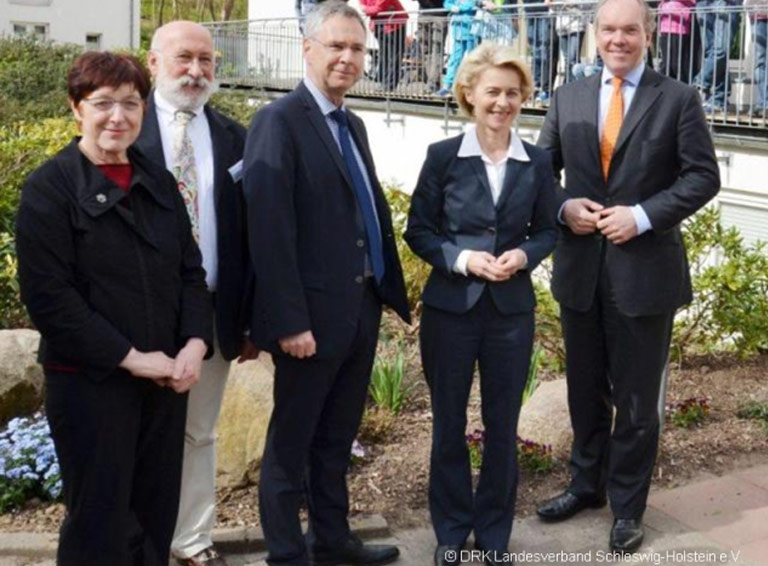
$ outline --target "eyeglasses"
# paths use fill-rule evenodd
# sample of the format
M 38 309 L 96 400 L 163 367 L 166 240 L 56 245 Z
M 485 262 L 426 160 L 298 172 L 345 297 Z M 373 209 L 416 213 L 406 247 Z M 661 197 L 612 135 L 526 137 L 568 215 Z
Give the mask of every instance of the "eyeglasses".
M 339 55 L 345 51 L 350 50 L 355 55 L 363 55 L 365 52 L 365 45 L 356 43 L 354 44 L 349 44 L 341 42 L 329 42 L 327 43 L 313 37 L 309 37 L 309 39 L 318 43 L 334 54 Z
M 86 102 L 100 112 L 109 113 L 113 112 L 114 108 L 118 105 L 127 113 L 137 113 L 143 106 L 142 100 L 131 98 L 119 101 L 107 98 L 96 98 L 94 99 L 83 99 L 82 102 Z

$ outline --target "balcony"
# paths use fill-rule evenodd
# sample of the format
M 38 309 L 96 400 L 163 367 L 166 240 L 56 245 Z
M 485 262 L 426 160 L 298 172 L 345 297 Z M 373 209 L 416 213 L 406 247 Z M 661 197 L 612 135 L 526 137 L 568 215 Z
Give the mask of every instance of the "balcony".
M 533 71 L 537 90 L 523 108 L 523 118 L 544 117 L 552 91 L 568 82 L 599 72 L 602 65 L 594 42 L 594 3 L 558 2 L 547 4 L 526 4 L 492 12 L 478 10 L 461 24 L 443 11 L 412 13 L 391 13 L 369 24 L 364 76 L 349 95 L 386 103 L 387 108 L 417 106 L 427 113 L 443 112 L 446 117 L 455 113 L 454 99 L 436 94 L 449 67 L 457 27 L 463 24 L 478 43 L 490 41 L 510 45 Z M 695 8 L 671 10 L 663 7 L 653 11 L 657 24 L 645 62 L 657 71 L 697 87 L 714 134 L 768 140 L 768 96 L 766 92 L 768 8 L 734 6 L 715 8 L 706 0 L 700 0 Z M 301 50 L 301 22 L 294 18 L 257 20 L 209 24 L 219 58 L 218 76 L 224 85 L 272 91 L 291 90 L 305 73 Z

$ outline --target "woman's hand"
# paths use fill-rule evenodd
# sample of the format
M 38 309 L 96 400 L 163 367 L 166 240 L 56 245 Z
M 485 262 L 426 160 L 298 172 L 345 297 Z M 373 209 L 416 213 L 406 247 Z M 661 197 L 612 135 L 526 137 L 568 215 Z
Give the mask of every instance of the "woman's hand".
M 162 380 L 172 376 L 174 367 L 174 360 L 162 352 L 158 351 L 146 353 L 140 352 L 132 347 L 129 352 L 118 366 L 126 370 L 136 377 L 157 380 Z
M 171 379 L 167 380 L 166 385 L 170 387 L 177 393 L 184 393 L 190 389 L 193 385 L 199 381 L 203 358 L 207 351 L 207 347 L 204 341 L 199 338 L 190 338 L 182 349 L 178 353 L 174 361 Z
M 467 271 L 476 276 L 493 282 L 507 280 L 510 275 L 498 263 L 497 259 L 491 254 L 487 252 L 478 252 L 474 251 L 470 253 L 467 263 Z
M 518 248 L 517 248 L 504 252 L 496 261 L 497 265 L 510 277 L 516 274 L 520 270 L 525 268 L 527 264 L 527 256 L 524 251 Z

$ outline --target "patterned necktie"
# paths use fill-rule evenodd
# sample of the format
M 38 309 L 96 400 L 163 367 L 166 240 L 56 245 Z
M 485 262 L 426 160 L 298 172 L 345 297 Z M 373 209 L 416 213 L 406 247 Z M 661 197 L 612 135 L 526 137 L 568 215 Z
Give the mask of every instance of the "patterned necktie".
M 612 83 L 613 89 L 607 114 L 605 119 L 600 147 L 601 151 L 601 162 L 605 180 L 607 181 L 610 168 L 611 161 L 623 120 L 624 114 L 624 103 L 621 88 L 623 83 L 623 79 L 619 77 L 612 77 Z
M 197 243 L 199 239 L 198 190 L 198 179 L 194 155 L 194 151 L 188 129 L 188 125 L 195 115 L 192 111 L 175 111 L 174 117 L 177 125 L 174 141 L 174 174 L 178 183 L 179 190 L 184 200 L 191 223 L 193 236 Z
M 367 237 L 368 251 L 374 276 L 379 284 L 384 276 L 385 270 L 381 234 L 376 217 L 371 195 L 368 190 L 362 173 L 357 162 L 352 146 L 346 113 L 340 109 L 338 109 L 330 113 L 331 118 L 339 125 L 339 139 L 345 164 L 352 183 L 357 200 L 363 219 Z

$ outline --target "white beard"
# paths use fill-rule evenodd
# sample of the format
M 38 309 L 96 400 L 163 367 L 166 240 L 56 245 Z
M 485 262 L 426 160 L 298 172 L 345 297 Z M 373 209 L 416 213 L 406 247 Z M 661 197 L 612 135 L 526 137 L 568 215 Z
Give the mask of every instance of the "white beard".
M 195 79 L 185 75 L 177 79 L 169 79 L 162 69 L 156 78 L 155 87 L 162 97 L 179 110 L 192 111 L 198 109 L 208 102 L 211 95 L 218 91 L 218 81 L 210 81 L 203 77 Z M 197 94 L 191 95 L 184 92 L 183 87 L 189 85 L 193 85 L 203 87 Z

